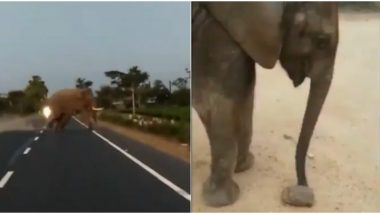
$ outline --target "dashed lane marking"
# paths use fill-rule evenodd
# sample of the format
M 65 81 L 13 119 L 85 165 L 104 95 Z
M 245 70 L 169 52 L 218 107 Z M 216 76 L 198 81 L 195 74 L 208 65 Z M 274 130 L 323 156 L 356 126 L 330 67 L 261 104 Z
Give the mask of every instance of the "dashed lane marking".
M 31 149 L 29 146 L 28 148 L 26 148 L 23 154 L 25 155 L 29 153 Z
M 6 184 L 14 172 L 15 171 L 8 171 L 0 181 L 0 188 L 3 188 Z

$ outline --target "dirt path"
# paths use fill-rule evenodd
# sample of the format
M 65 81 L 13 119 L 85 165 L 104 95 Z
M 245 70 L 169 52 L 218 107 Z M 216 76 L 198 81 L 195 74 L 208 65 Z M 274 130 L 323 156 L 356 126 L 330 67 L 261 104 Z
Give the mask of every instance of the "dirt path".
M 205 206 L 201 199 L 201 185 L 209 173 L 210 152 L 207 137 L 203 126 L 194 110 L 192 112 L 192 158 L 193 188 L 192 197 L 193 211 L 259 211 L 263 212 L 274 211 L 296 212 L 339 211 L 353 212 L 370 211 L 380 211 L 380 145 L 379 141 L 380 71 L 380 15 L 350 14 L 340 14 L 340 44 L 337 57 L 335 74 L 332 87 L 315 131 L 310 150 L 314 157 L 307 160 L 307 172 L 310 184 L 314 189 L 317 203 L 311 208 L 295 208 L 281 204 L 280 195 L 283 188 L 296 183 L 294 163 L 295 147 L 306 103 L 309 81 L 305 82 L 300 88 L 294 89 L 284 71 L 278 66 L 272 70 L 259 69 L 256 90 L 256 96 L 253 143 L 251 149 L 255 155 L 256 159 L 254 167 L 245 173 L 235 175 L 235 179 L 240 186 L 241 192 L 240 199 L 233 205 L 217 209 Z

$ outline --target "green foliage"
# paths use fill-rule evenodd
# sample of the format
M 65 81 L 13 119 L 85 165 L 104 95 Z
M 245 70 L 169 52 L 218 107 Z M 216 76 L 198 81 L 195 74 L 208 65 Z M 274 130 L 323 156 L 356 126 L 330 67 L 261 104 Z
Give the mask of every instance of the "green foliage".
M 0 111 L 4 112 L 20 114 L 29 114 L 38 111 L 41 107 L 44 100 L 47 96 L 48 90 L 45 84 L 42 80 L 40 76 L 34 75 L 28 83 L 24 90 L 19 90 L 9 91 L 6 98 L 0 98 Z
M 143 93 L 147 93 L 149 91 L 144 89 L 140 90 L 142 86 L 142 88 L 146 88 L 145 82 L 149 79 L 149 74 L 146 72 L 144 72 L 137 67 L 139 66 L 134 66 L 129 69 L 127 73 L 122 72 L 115 70 L 113 70 L 105 72 L 105 76 L 110 78 L 111 80 L 111 85 L 115 86 L 115 88 L 117 88 L 119 92 L 122 91 L 124 96 L 123 97 L 129 96 L 133 95 L 131 94 L 132 88 L 135 92 L 135 98 L 137 101 L 137 105 L 141 107 L 141 102 L 144 95 Z
M 120 88 L 128 89 L 132 87 L 135 88 L 139 87 L 140 85 L 149 79 L 149 74 L 146 72 L 141 71 L 138 67 L 139 66 L 134 66 L 129 69 L 128 73 L 126 73 L 114 70 L 105 72 L 106 77 L 109 77 L 111 80 L 111 84 Z
M 364 2 L 338 2 L 339 9 L 341 9 L 354 12 L 370 12 L 379 11 L 380 9 L 380 3 L 378 2 L 368 2 L 362 1 Z
M 25 96 L 22 102 L 23 108 L 22 112 L 29 113 L 37 111 L 41 108 L 42 102 L 46 97 L 48 92 L 48 90 L 46 86 L 44 81 L 42 81 L 41 77 L 36 75 L 34 75 L 31 80 L 29 80 L 28 84 L 25 89 L 24 92 Z
M 142 126 L 135 122 L 125 114 L 114 112 L 105 111 L 99 116 L 102 120 L 111 122 L 115 124 L 135 128 L 144 131 L 168 137 L 174 138 L 182 142 L 189 144 L 190 142 L 190 122 L 178 122 L 173 124 L 168 121 L 160 123 L 156 123 L 149 125 Z
M 136 111 L 137 114 L 154 117 L 164 118 L 169 120 L 173 119 L 178 121 L 182 121 L 189 122 L 190 120 L 190 106 L 184 106 L 180 107 L 176 106 L 150 106 L 150 107 L 138 109 Z M 126 110 L 120 112 L 127 113 L 132 113 L 132 112 L 133 111 L 130 109 Z
M 171 103 L 175 105 L 184 106 L 189 106 L 190 104 L 190 89 L 184 88 L 173 92 L 171 96 Z
M 132 107 L 132 95 L 131 90 L 133 87 L 135 94 L 135 99 L 137 108 L 135 112 L 140 112 L 147 106 L 152 105 L 148 101 L 153 101 L 155 105 L 172 105 L 185 106 L 190 105 L 190 91 L 187 86 L 190 78 L 190 70 L 185 68 L 186 77 L 180 77 L 173 81 L 173 86 L 175 86 L 176 90 L 172 92 L 170 88 L 167 88 L 161 80 L 155 80 L 152 87 L 149 81 L 149 75 L 147 72 L 143 72 L 136 66 L 132 66 L 126 73 L 115 70 L 105 72 L 105 76 L 111 79 L 109 88 L 106 90 L 114 90 L 118 93 L 104 92 L 101 91 L 107 89 L 102 89 L 97 93 L 98 97 L 97 102 L 101 105 L 110 107 L 111 99 L 114 101 L 122 101 L 127 108 Z
M 165 86 L 161 80 L 155 80 L 154 83 L 154 85 L 149 94 L 151 97 L 155 97 L 156 99 L 156 103 L 158 104 L 162 104 L 167 103 L 167 102 L 170 98 L 171 95 L 169 89 Z
M 187 87 L 187 79 L 181 77 L 177 78 L 174 82 L 173 80 L 173 85 L 177 87 L 179 90 L 184 89 L 188 88 Z
M 96 101 L 97 105 L 102 107 L 105 108 L 110 108 L 112 104 L 113 100 L 114 89 L 112 87 L 108 86 L 103 86 L 99 89 L 101 90 L 96 91 L 97 96 L 96 97 Z
M 9 100 L 6 98 L 0 97 L 0 113 L 4 113 L 5 111 L 9 110 Z
M 13 113 L 23 113 L 24 106 L 23 108 L 25 95 L 24 91 L 20 90 L 15 90 L 17 91 L 12 91 L 8 92 L 9 108 L 10 106 L 9 111 Z
M 76 88 L 90 88 L 93 84 L 93 82 L 89 80 L 87 80 L 84 78 L 77 78 L 76 83 Z

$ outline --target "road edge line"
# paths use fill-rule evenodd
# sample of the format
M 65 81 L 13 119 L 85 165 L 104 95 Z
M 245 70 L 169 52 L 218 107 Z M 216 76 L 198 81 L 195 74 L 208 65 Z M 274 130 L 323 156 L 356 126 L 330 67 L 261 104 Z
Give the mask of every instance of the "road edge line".
M 181 188 L 151 168 L 130 154 L 120 148 L 105 137 L 100 134 L 94 130 L 92 130 L 92 134 L 93 133 L 111 146 L 118 151 L 144 169 L 163 183 L 169 187 L 183 197 L 189 201 L 191 200 L 191 195 Z M 76 121 L 83 126 L 87 128 L 89 127 L 83 123 L 75 117 L 73 117 L 75 121 Z

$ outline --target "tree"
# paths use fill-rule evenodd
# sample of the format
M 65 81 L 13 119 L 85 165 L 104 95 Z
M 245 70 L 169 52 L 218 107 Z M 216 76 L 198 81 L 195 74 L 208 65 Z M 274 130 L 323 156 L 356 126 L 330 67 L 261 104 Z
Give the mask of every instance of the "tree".
M 24 90 L 25 95 L 23 111 L 31 112 L 38 111 L 41 107 L 42 101 L 47 97 L 48 91 L 44 81 L 42 80 L 40 76 L 36 75 L 34 75 L 31 80 L 28 81 L 28 84 Z
M 24 111 L 23 100 L 25 97 L 25 92 L 21 90 L 16 90 L 14 91 L 9 91 L 8 93 L 8 97 L 10 109 L 11 111 L 16 112 L 22 113 Z
M 108 108 L 112 106 L 113 96 L 113 92 L 114 94 L 113 88 L 110 86 L 101 86 L 100 90 L 96 91 L 97 96 L 96 97 L 96 101 L 98 106 L 102 106 L 104 108 Z
M 93 84 L 93 82 L 89 80 L 87 80 L 84 78 L 77 78 L 76 83 L 76 88 L 90 88 Z
M 156 97 L 156 101 L 157 103 L 162 104 L 166 102 L 170 99 L 171 94 L 169 90 L 163 83 L 161 80 L 155 80 L 153 86 L 152 90 L 151 95 Z
M 5 97 L 0 97 L 0 113 L 2 113 L 7 110 L 9 109 L 9 100 Z
M 178 89 L 172 93 L 171 99 L 171 103 L 176 105 L 185 106 L 190 105 L 190 89 L 189 89 L 187 84 L 191 77 L 190 78 L 191 73 L 189 69 L 185 67 L 185 71 L 187 75 L 186 77 L 180 77 L 173 81 L 173 85 Z
M 113 70 L 105 72 L 105 75 L 110 78 L 111 78 L 111 84 L 115 86 L 123 91 L 131 91 L 132 101 L 133 114 L 135 114 L 135 95 L 137 95 L 137 99 L 139 104 L 141 103 L 141 98 L 140 100 L 141 95 L 139 90 L 135 90 L 137 89 L 144 83 L 149 79 L 149 74 L 146 72 L 141 71 L 138 67 L 139 66 L 132 66 L 128 71 L 128 73 L 121 72 L 116 70 Z
M 190 90 L 187 88 L 182 88 L 184 89 L 180 89 L 173 92 L 171 96 L 171 103 L 176 105 L 183 106 L 189 106 L 190 104 Z
M 187 87 L 187 79 L 185 78 L 180 77 L 178 78 L 174 81 L 173 80 L 173 84 L 176 88 L 177 86 L 177 89 L 186 89 Z

